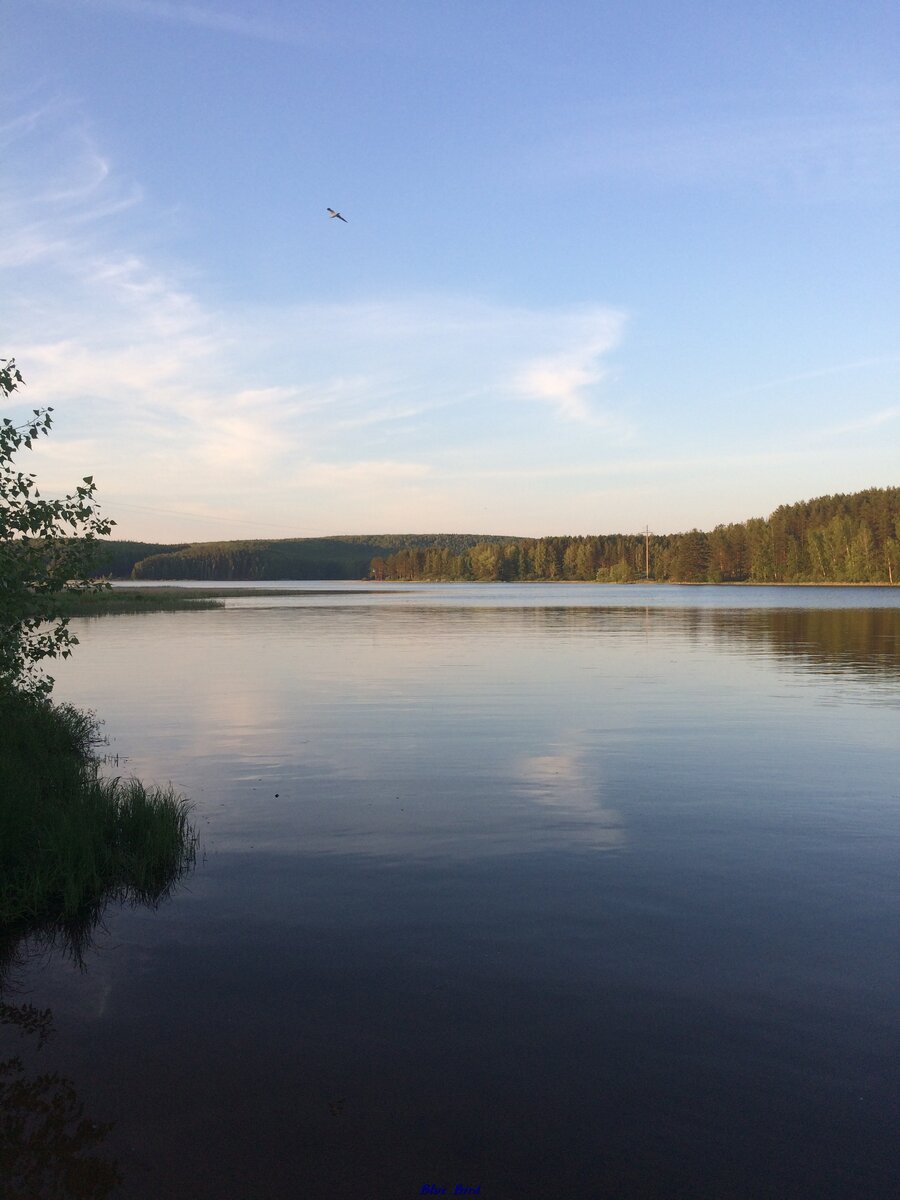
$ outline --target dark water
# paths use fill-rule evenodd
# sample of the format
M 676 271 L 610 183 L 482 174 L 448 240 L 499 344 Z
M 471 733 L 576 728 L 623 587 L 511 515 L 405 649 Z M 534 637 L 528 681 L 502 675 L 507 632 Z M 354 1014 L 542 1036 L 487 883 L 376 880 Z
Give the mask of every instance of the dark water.
M 116 1122 L 102 1146 L 125 1176 L 125 1198 L 415 1197 L 427 1186 L 489 1197 L 876 1198 L 896 1194 L 900 612 L 890 590 L 552 588 L 504 586 L 233 598 L 225 610 L 79 620 L 77 655 L 57 669 L 57 693 L 105 718 L 113 770 L 176 785 L 193 799 L 204 852 L 195 872 L 163 908 L 110 910 L 81 971 L 50 951 L 26 958 L 10 980 L 14 1000 L 52 1008 L 56 1032 L 31 1061 L 71 1079 L 91 1119 Z M 0 1025 L 0 1055 L 27 1051 L 27 1038 Z

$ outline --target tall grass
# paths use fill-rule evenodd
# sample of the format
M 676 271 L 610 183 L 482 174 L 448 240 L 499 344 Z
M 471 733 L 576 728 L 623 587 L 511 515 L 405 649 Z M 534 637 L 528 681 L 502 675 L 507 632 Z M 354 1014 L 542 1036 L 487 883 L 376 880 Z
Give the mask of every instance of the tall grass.
M 137 589 L 111 588 L 97 591 L 80 591 L 75 589 L 54 594 L 46 602 L 47 608 L 60 617 L 83 616 L 94 616 L 182 610 L 189 609 L 200 610 L 224 607 L 223 600 L 199 589 L 159 588 Z
M 69 928 L 73 933 L 91 928 L 110 900 L 158 904 L 195 861 L 196 838 L 189 821 L 189 804 L 170 788 L 148 788 L 135 779 L 101 778 L 94 749 L 98 739 L 94 717 L 75 708 L 8 694 L 0 696 L 0 921 L 2 941 L 29 933 Z

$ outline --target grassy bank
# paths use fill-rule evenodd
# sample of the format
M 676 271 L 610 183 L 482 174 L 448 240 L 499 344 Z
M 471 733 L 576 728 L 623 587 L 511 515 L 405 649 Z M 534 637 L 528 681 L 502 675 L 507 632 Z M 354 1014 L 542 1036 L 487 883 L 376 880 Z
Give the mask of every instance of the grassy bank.
M 4 730 L 0 754 L 0 924 L 6 937 L 58 924 L 80 924 L 95 918 L 110 899 L 156 904 L 194 861 L 195 837 L 189 823 L 187 802 L 169 789 L 148 789 L 135 779 L 100 779 L 94 749 L 97 728 L 91 716 L 66 705 L 54 705 L 16 695 L 0 694 L 0 726 Z
M 189 609 L 208 609 L 224 607 L 223 600 L 198 589 L 170 588 L 125 589 L 121 588 L 111 588 L 98 591 L 71 591 L 54 594 L 50 606 L 57 615 L 62 617 L 169 611 Z

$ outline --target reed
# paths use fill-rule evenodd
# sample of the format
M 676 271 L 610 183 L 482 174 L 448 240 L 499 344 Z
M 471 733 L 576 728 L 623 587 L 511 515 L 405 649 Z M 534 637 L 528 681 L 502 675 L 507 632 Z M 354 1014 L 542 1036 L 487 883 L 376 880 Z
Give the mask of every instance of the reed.
M 224 607 L 224 601 L 198 589 L 173 588 L 169 589 L 156 588 L 138 589 L 110 588 L 96 591 L 80 591 L 76 589 L 55 593 L 49 598 L 42 598 L 43 611 L 52 611 L 58 617 L 111 615 L 149 612 L 178 611 L 188 609 L 200 610 Z
M 148 788 L 135 779 L 101 778 L 94 748 L 99 740 L 94 716 L 67 705 L 56 705 L 12 694 L 0 697 L 0 924 L 6 932 L 91 924 L 111 900 L 157 905 L 195 861 L 196 838 L 189 820 L 189 804 L 171 788 Z

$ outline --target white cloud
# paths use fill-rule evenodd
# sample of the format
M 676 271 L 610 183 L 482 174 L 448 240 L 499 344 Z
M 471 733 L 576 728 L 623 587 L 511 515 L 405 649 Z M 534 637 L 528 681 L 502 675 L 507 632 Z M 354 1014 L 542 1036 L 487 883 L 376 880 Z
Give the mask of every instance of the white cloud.
M 525 397 L 549 402 L 564 419 L 580 422 L 607 424 L 609 419 L 596 411 L 591 403 L 592 396 L 607 373 L 601 361 L 621 340 L 624 319 L 621 314 L 603 311 L 595 317 L 596 327 L 570 347 L 547 357 L 534 359 L 525 365 L 514 381 L 515 388 Z
M 602 426 L 608 435 L 617 420 L 602 404 L 603 359 L 620 341 L 625 317 L 598 304 L 551 310 L 500 305 L 464 296 L 426 295 L 264 308 L 215 306 L 171 266 L 159 266 L 141 247 L 147 215 L 137 190 L 120 181 L 80 126 L 73 135 L 64 106 L 20 125 L 13 134 L 55 143 L 23 159 L 30 166 L 6 184 L 0 211 L 0 245 L 29 248 L 16 258 L 6 334 L 28 385 L 21 404 L 56 406 L 52 452 L 41 452 L 47 490 L 62 490 L 85 473 L 96 475 L 108 510 L 122 502 L 122 536 L 147 536 L 151 523 L 127 515 L 145 509 L 185 511 L 181 527 L 150 535 L 187 538 L 222 535 L 187 514 L 239 513 L 241 521 L 288 525 L 301 512 L 298 533 L 402 528 L 440 516 L 440 504 L 457 505 L 466 486 L 464 464 L 475 446 L 503 461 L 515 446 L 520 427 Z M 33 196 L 40 196 L 38 222 L 28 220 Z M 564 421 L 547 420 L 546 405 Z
M 97 148 L 83 118 L 68 103 L 56 99 L 0 126 L 0 152 L 8 162 L 15 162 L 15 170 L 5 171 L 0 184 L 0 222 L 5 236 L 0 251 L 0 269 L 49 264 L 59 270 L 76 251 L 85 253 L 101 225 L 107 237 L 112 219 L 135 207 L 141 201 L 141 189 L 112 177 L 110 165 Z

